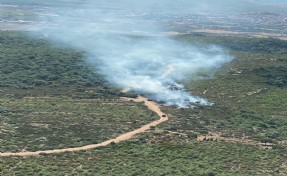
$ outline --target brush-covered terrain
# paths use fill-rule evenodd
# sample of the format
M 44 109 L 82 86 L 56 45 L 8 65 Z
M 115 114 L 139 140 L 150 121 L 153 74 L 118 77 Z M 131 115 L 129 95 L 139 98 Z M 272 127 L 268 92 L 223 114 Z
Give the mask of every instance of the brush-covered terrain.
M 286 129 L 287 123 L 286 117 L 287 113 L 286 109 L 287 105 L 287 42 L 274 39 L 255 39 L 212 37 L 187 35 L 179 38 L 186 41 L 205 43 L 205 42 L 219 44 L 227 48 L 230 54 L 234 57 L 234 61 L 228 65 L 211 78 L 207 78 L 203 80 L 185 84 L 189 87 L 191 92 L 206 98 L 216 104 L 212 107 L 199 107 L 195 109 L 179 109 L 163 108 L 168 112 L 178 117 L 179 113 L 181 118 L 175 118 L 173 123 L 166 124 L 165 128 L 169 128 L 176 131 L 180 125 L 180 129 L 191 129 L 196 133 L 216 133 L 226 137 L 244 139 L 250 139 L 264 143 L 268 142 L 275 144 L 286 144 L 287 138 L 287 133 Z M 190 120 L 194 123 L 185 123 Z
M 1 64 L 0 81 L 1 91 L 0 108 L 1 116 L 0 131 L 1 141 L 0 152 L 32 151 L 72 147 L 97 143 L 119 135 L 137 128 L 150 121 L 154 120 L 158 117 L 148 110 L 143 104 L 123 101 L 119 96 L 121 94 L 119 90 L 115 88 L 107 87 L 107 83 L 104 82 L 100 76 L 95 74 L 91 69 L 85 67 L 83 56 L 79 53 L 63 48 L 54 48 L 40 39 L 32 39 L 20 33 L 10 32 L 1 32 L 1 43 L 0 47 L 1 55 Z
M 202 73 L 206 79 L 198 81 L 194 80 L 184 83 L 192 94 L 206 98 L 216 104 L 211 107 L 198 107 L 194 109 L 181 109 L 174 107 L 162 107 L 162 111 L 169 115 L 168 121 L 131 140 L 109 146 L 86 151 L 29 157 L 0 157 L 0 175 L 184 175 L 199 175 L 203 176 L 224 175 L 287 175 L 287 150 L 286 146 L 287 134 L 286 108 L 287 104 L 287 42 L 273 39 L 253 39 L 184 35 L 175 38 L 184 42 L 191 42 L 196 44 L 209 43 L 218 44 L 226 48 L 234 58 L 233 62 L 226 65 L 212 77 Z M 79 146 L 100 142 L 136 128 L 157 118 L 159 118 L 141 103 L 123 102 L 120 96 L 134 96 L 121 93 L 119 89 L 105 82 L 103 77 L 87 66 L 84 60 L 86 53 L 61 46 L 53 45 L 40 38 L 28 36 L 24 33 L 1 31 L 0 36 L 0 152 L 30 151 Z

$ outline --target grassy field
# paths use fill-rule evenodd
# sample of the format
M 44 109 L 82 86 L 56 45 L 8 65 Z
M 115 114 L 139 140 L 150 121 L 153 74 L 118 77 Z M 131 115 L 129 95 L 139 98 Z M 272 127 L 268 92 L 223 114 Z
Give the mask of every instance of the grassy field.
M 202 176 L 225 175 L 287 175 L 286 149 L 287 131 L 286 111 L 287 93 L 286 76 L 287 59 L 286 42 L 272 39 L 251 39 L 186 35 L 176 38 L 184 42 L 192 42 L 197 44 L 208 43 L 218 44 L 225 47 L 235 59 L 232 63 L 228 64 L 211 78 L 203 80 L 184 83 L 193 94 L 204 97 L 215 103 L 214 107 L 198 107 L 194 109 L 179 109 L 175 107 L 161 107 L 169 116 L 170 120 L 129 141 L 93 150 L 71 153 L 65 153 L 54 155 L 43 155 L 35 157 L 6 157 L 0 158 L 0 175 L 182 175 L 198 175 Z M 157 117 L 142 104 L 138 103 L 120 101 L 119 96 L 135 96 L 122 94 L 119 89 L 107 83 L 102 76 L 86 65 L 85 60 L 85 53 L 60 46 L 53 46 L 42 39 L 30 37 L 18 32 L 0 32 L 0 137 L 1 143 L 0 152 L 29 150 L 29 151 L 80 146 L 99 142 L 131 130 L 157 118 Z M 253 143 L 243 143 L 239 140 L 229 141 L 220 140 L 198 142 L 196 137 L 211 133 L 218 133 L 222 138 L 247 139 Z M 272 149 L 264 149 L 256 144 L 260 142 L 269 142 L 273 144 Z

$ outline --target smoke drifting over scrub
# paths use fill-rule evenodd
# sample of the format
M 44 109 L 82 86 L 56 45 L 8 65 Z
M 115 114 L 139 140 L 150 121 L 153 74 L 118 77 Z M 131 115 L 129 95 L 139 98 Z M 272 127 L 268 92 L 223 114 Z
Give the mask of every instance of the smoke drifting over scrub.
M 184 86 L 178 82 L 199 78 L 199 74 L 204 73 L 210 73 L 232 59 L 219 47 L 215 46 L 207 46 L 203 48 L 199 48 L 187 43 L 182 43 L 166 36 L 154 36 L 162 33 L 160 27 L 156 26 L 156 22 L 144 19 L 139 14 L 146 12 L 143 10 L 130 10 L 126 8 L 118 8 L 109 3 L 109 7 L 103 6 L 93 6 L 96 4 L 91 4 L 72 9 L 64 8 L 61 13 L 45 20 L 52 22 L 55 27 L 51 28 L 47 28 L 43 30 L 48 35 L 50 39 L 68 44 L 75 48 L 86 51 L 89 55 L 87 59 L 88 63 L 93 65 L 96 71 L 105 76 L 111 83 L 123 88 L 127 88 L 140 94 L 144 94 L 150 98 L 166 103 L 168 105 L 176 105 L 180 107 L 188 107 L 195 103 L 199 103 L 203 105 L 211 105 L 208 101 L 202 98 L 194 96 L 184 90 Z

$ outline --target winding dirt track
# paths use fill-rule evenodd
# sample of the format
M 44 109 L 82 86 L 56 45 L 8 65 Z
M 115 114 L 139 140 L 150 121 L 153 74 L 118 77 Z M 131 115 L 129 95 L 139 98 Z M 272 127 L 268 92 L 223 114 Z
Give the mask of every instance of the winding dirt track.
M 159 105 L 152 101 L 148 101 L 148 99 L 144 97 L 139 96 L 139 97 L 134 99 L 130 98 L 123 98 L 127 100 L 132 100 L 136 102 L 144 102 L 147 107 L 152 111 L 156 112 L 160 117 L 161 118 L 157 120 L 143 126 L 130 132 L 128 132 L 117 137 L 100 143 L 98 144 L 93 144 L 80 147 L 71 148 L 59 149 L 48 150 L 31 152 L 27 152 L 9 153 L 11 152 L 0 153 L 0 156 L 4 157 L 5 156 L 30 156 L 42 154 L 51 154 L 55 153 L 72 152 L 83 150 L 94 149 L 94 148 L 106 146 L 113 142 L 117 143 L 130 139 L 137 134 L 142 133 L 149 129 L 153 126 L 156 126 L 161 123 L 168 120 L 168 117 L 160 110 Z

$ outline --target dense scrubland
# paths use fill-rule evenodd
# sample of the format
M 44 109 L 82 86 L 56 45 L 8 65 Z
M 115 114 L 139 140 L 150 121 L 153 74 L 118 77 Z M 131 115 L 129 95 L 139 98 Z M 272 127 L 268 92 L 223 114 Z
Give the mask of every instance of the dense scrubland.
M 248 136 L 256 140 L 264 142 L 270 142 L 287 141 L 286 127 L 287 123 L 286 119 L 287 95 L 287 42 L 276 39 L 252 39 L 223 37 L 201 37 L 183 36 L 184 40 L 189 41 L 197 41 L 214 43 L 219 44 L 227 48 L 230 54 L 234 57 L 234 61 L 221 70 L 211 79 L 186 83 L 190 87 L 190 91 L 195 92 L 199 95 L 204 97 L 215 103 L 215 107 L 203 107 L 193 110 L 185 110 L 180 113 L 184 116 L 192 118 L 198 117 L 202 122 L 203 126 L 208 130 L 222 132 L 224 135 L 241 137 Z
M 213 76 L 202 73 L 203 80 L 194 80 L 184 83 L 190 92 L 196 95 L 201 96 L 216 104 L 211 107 L 205 107 L 199 106 L 194 109 L 179 109 L 175 107 L 162 107 L 163 111 L 169 115 L 170 120 L 129 141 L 118 144 L 112 144 L 103 148 L 73 153 L 65 153 L 53 155 L 42 155 L 35 157 L 6 157 L 0 158 L 0 175 L 184 175 L 200 175 L 204 176 L 221 175 L 287 175 L 286 149 L 287 131 L 286 109 L 287 105 L 287 42 L 274 39 L 256 39 L 229 37 L 218 37 L 194 35 L 182 35 L 174 38 L 182 41 L 204 46 L 208 43 L 218 44 L 224 47 L 234 58 L 233 62 L 226 65 Z M 142 104 L 130 102 L 122 102 L 119 97 L 136 95 L 121 93 L 119 89 L 110 84 L 85 62 L 85 53 L 66 47 L 49 43 L 42 38 L 29 36 L 24 33 L 0 31 L 0 128 L 1 152 L 31 151 L 56 148 L 65 148 L 100 142 L 140 126 L 153 120 L 157 117 Z M 210 135 L 210 133 L 221 135 L 220 140 L 199 141 L 195 140 L 200 136 Z M 263 149 L 260 142 L 273 144 L 270 149 Z M 233 140 L 224 141 L 224 138 Z
M 0 149 L 1 152 L 14 151 L 30 151 L 72 147 L 101 142 L 110 138 L 139 127 L 144 124 L 157 118 L 155 114 L 147 109 L 143 104 L 123 101 L 118 96 L 122 94 L 117 88 L 110 86 L 103 80 L 102 76 L 96 74 L 93 69 L 87 67 L 82 54 L 66 48 L 54 48 L 44 41 L 40 39 L 31 39 L 23 34 L 12 32 L 1 32 L 1 84 L 1 97 L 0 101 L 1 123 L 0 135 L 2 139 Z

